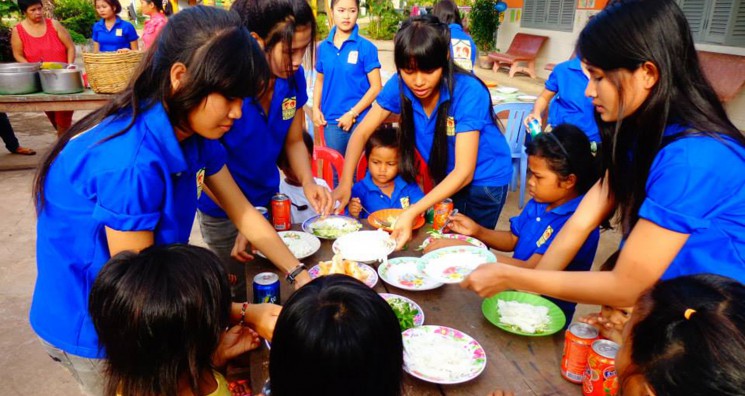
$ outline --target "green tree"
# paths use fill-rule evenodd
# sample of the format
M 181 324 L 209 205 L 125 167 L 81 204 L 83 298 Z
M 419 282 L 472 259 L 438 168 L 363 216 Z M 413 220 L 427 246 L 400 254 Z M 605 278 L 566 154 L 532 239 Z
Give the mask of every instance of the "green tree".
M 496 0 L 475 0 L 469 15 L 469 31 L 478 49 L 483 52 L 493 51 L 496 47 L 495 38 L 495 33 L 499 25 L 499 13 L 495 10 Z
M 371 38 L 387 40 L 392 39 L 398 29 L 400 23 L 405 17 L 396 11 L 392 4 L 391 0 L 366 0 L 361 6 L 366 8 L 370 18 L 370 22 L 367 28 L 367 33 Z

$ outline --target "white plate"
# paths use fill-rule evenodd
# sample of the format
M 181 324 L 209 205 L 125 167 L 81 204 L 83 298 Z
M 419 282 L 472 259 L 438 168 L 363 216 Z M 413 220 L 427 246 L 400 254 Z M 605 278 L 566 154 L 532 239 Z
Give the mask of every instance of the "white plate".
M 335 254 L 339 254 L 345 259 L 353 261 L 370 263 L 376 261 L 385 259 L 388 255 L 394 251 L 396 244 L 387 232 L 380 230 L 374 231 L 358 231 L 342 236 L 333 243 L 332 250 Z
M 426 248 L 433 240 L 440 239 L 452 239 L 467 242 L 474 246 L 479 247 L 485 249 L 489 249 L 484 243 L 477 239 L 473 237 L 462 235 L 463 234 L 446 233 L 436 237 L 432 236 L 427 237 L 419 247 L 418 250 L 422 250 Z
M 472 337 L 458 330 L 447 327 L 430 325 L 411 328 L 403 332 L 404 356 L 404 370 L 415 377 L 430 382 L 440 384 L 456 384 L 468 381 L 480 375 L 485 368 L 487 359 L 483 347 Z
M 426 276 L 422 271 L 420 267 L 420 259 L 415 257 L 397 257 L 381 264 L 378 268 L 378 273 L 381 279 L 387 283 L 398 288 L 415 291 L 421 291 L 434 289 L 444 285 Z
M 500 93 L 507 94 L 513 94 L 519 91 L 518 90 L 517 88 L 509 87 L 497 87 L 495 90 Z
M 520 95 L 516 97 L 519 101 L 528 102 L 533 102 L 537 100 L 537 96 L 531 95 Z
M 438 282 L 447 283 L 459 283 L 478 266 L 485 263 L 493 263 L 497 261 L 496 256 L 488 250 L 473 246 L 456 246 L 439 249 L 422 256 L 420 265 L 424 273 L 429 277 Z
M 324 218 L 319 215 L 310 218 L 302 223 L 302 230 L 322 239 L 336 239 L 342 236 L 356 231 L 362 228 L 362 224 L 356 219 L 348 216 L 336 215 L 330 215 Z M 323 231 L 320 230 L 322 227 Z
M 378 294 L 390 304 L 393 300 L 398 300 L 402 301 L 406 303 L 412 308 L 419 312 L 414 316 L 413 321 L 414 327 L 423 326 L 425 318 L 424 313 L 420 306 L 412 300 L 406 297 L 394 294 L 386 293 L 380 293 Z
M 319 239 L 313 235 L 305 232 L 293 231 L 282 231 L 277 233 L 288 248 L 298 260 L 303 259 L 312 255 L 320 249 L 321 243 Z M 257 254 L 262 257 L 267 258 L 262 252 L 257 251 Z
M 358 279 L 364 283 L 371 288 L 372 288 L 377 284 L 378 280 L 378 275 L 374 269 L 368 265 L 360 263 L 358 264 L 362 271 L 366 274 L 366 278 L 364 280 Z M 312 280 L 320 276 L 325 276 L 319 274 L 320 270 L 320 265 L 315 265 L 309 269 L 309 275 Z
M 500 103 L 506 100 L 507 99 L 505 96 L 499 95 L 492 95 L 491 97 L 493 104 Z

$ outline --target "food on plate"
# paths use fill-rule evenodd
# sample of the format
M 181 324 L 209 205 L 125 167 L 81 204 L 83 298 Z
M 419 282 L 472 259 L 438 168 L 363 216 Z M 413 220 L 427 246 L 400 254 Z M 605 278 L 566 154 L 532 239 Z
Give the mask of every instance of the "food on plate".
M 282 239 L 285 244 L 295 257 L 306 257 L 313 252 L 313 248 L 308 242 L 304 240 L 300 234 L 292 232 L 289 232 L 281 235 Z
M 398 320 L 402 331 L 404 331 L 415 326 L 415 317 L 420 313 L 419 309 L 400 298 L 392 297 L 387 300 Z
M 445 336 L 432 333 L 410 338 L 404 340 L 405 358 L 405 364 L 409 370 L 418 372 L 432 378 L 447 379 L 456 379 L 466 377 L 473 371 L 472 354 L 462 343 L 452 342 Z
M 312 224 L 311 229 L 312 233 L 319 237 L 329 239 L 335 239 L 347 234 L 357 231 L 363 227 L 359 222 L 337 217 L 329 217 L 325 219 L 320 219 Z
M 368 275 L 358 263 L 353 261 L 342 259 L 341 255 L 333 255 L 332 261 L 323 261 L 319 262 L 319 275 L 342 274 L 351 276 L 363 282 L 367 279 Z
M 501 299 L 497 301 L 497 307 L 501 323 L 523 332 L 533 334 L 539 333 L 547 331 L 550 323 L 549 311 L 548 307 L 542 306 L 537 306 L 530 304 L 513 301 L 506 301 Z

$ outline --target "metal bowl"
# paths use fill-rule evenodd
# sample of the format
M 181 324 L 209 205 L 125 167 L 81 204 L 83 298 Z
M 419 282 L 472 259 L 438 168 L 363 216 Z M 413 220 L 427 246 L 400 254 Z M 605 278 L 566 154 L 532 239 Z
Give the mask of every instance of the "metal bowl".
M 82 92 L 84 89 L 81 70 L 73 69 L 53 69 L 49 70 L 40 70 L 39 74 L 41 78 L 41 84 L 43 92 L 50 94 L 69 94 Z
M 39 68 L 39 64 L 35 63 L 4 63 L 0 65 L 0 95 L 11 95 L 26 94 L 41 91 L 40 77 L 38 72 Z
M 40 71 L 40 63 L 0 63 L 0 73 L 7 73 L 30 72 Z

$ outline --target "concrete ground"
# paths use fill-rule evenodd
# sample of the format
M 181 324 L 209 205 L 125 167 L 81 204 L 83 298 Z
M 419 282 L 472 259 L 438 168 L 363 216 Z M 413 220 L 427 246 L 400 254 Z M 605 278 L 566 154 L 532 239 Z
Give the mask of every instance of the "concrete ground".
M 0 395 L 80 395 L 80 391 L 73 379 L 62 367 L 51 360 L 43 351 L 28 323 L 28 313 L 36 275 L 35 258 L 35 215 L 30 193 L 36 166 L 55 139 L 54 131 L 43 113 L 10 113 L 10 118 L 21 144 L 35 149 L 39 153 L 32 158 L 4 153 L 0 154 L 0 195 L 3 203 L 0 207 L 0 285 L 0 369 Z M 495 74 L 490 70 L 478 69 L 476 74 L 482 78 L 518 88 L 526 93 L 537 94 L 541 91 L 543 82 L 525 77 L 517 77 L 510 79 L 504 71 Z M 615 231 L 602 233 L 595 265 L 602 263 L 618 246 L 619 236 Z M 498 226 L 502 229 L 508 229 L 508 218 L 519 213 L 516 193 L 510 193 Z M 392 42 L 376 42 L 384 70 L 394 72 L 392 49 Z M 192 243 L 202 244 L 197 226 L 192 233 Z M 577 312 L 584 313 L 596 307 L 581 307 Z M 83 116 L 85 112 L 76 112 L 76 120 Z

